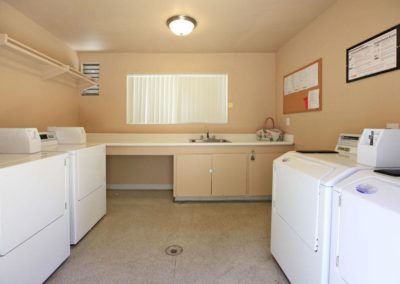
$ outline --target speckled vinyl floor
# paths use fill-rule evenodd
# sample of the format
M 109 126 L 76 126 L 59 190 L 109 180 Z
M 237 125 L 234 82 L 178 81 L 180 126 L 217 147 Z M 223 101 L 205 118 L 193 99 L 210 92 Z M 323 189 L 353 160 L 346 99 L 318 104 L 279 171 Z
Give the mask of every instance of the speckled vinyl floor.
M 269 283 L 280 284 L 289 283 L 269 252 L 271 202 L 201 203 L 173 203 L 171 191 L 108 191 L 108 213 L 71 251 L 71 257 L 48 279 L 47 283 L 222 283 Z M 183 252 L 177 256 L 166 255 L 165 250 L 169 245 L 179 245 L 183 247 Z

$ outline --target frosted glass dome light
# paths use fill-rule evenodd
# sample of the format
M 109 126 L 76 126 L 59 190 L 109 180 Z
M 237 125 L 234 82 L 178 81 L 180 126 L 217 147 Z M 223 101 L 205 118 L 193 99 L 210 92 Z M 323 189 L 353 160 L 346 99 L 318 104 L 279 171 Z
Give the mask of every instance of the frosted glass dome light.
M 167 20 L 167 24 L 171 31 L 175 34 L 179 36 L 185 36 L 191 33 L 195 27 L 196 27 L 197 23 L 195 19 L 191 17 L 183 15 L 178 15 L 176 16 L 171 17 Z

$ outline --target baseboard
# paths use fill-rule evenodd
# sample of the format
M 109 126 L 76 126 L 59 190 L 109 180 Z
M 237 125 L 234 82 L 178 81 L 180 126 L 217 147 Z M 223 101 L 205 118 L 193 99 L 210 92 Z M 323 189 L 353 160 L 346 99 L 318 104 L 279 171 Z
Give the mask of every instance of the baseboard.
M 107 184 L 107 189 L 114 190 L 171 190 L 173 189 L 173 185 L 171 184 Z
M 199 197 L 195 197 L 181 196 L 179 197 L 175 197 L 174 200 L 178 202 L 182 202 L 187 201 L 191 202 L 204 201 L 214 201 L 218 202 L 231 201 L 270 201 L 272 200 L 272 196 L 217 196 Z

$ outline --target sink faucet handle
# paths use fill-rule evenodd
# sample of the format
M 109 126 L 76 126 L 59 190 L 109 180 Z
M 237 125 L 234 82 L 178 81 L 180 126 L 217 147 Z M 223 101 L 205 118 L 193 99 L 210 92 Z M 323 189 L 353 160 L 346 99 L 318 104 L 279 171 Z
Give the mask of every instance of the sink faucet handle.
M 208 139 L 210 138 L 209 133 L 209 131 L 207 131 L 206 136 L 207 140 Z

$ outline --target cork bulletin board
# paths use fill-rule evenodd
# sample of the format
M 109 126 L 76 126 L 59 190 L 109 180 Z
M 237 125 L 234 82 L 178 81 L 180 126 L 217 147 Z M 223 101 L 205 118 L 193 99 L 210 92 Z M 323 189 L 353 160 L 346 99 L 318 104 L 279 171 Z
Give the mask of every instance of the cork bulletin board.
M 284 76 L 283 81 L 283 113 L 285 114 L 305 112 L 318 111 L 322 110 L 322 60 L 321 58 L 304 66 Z

